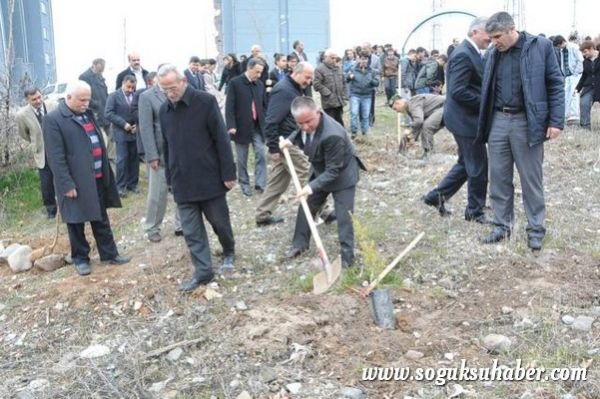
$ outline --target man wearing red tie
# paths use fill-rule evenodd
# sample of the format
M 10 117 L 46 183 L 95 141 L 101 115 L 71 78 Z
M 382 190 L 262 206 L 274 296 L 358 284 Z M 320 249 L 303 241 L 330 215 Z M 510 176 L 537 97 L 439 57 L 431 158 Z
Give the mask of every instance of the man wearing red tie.
M 243 194 L 249 198 L 252 194 L 247 168 L 248 155 L 250 143 L 253 147 L 255 155 L 255 190 L 260 193 L 264 191 L 267 181 L 266 153 L 264 135 L 265 89 L 260 77 L 264 68 L 263 62 L 257 58 L 252 58 L 248 61 L 246 72 L 230 80 L 226 103 L 226 124 L 231 138 L 236 144 L 236 153 L 238 178 Z
M 107 100 L 105 112 L 106 119 L 110 121 L 112 125 L 113 138 L 116 143 L 117 188 L 120 197 L 124 197 L 127 190 L 135 193 L 139 192 L 138 186 L 139 176 L 139 165 L 136 139 L 137 127 L 135 123 L 136 117 L 134 110 L 132 107 L 133 95 L 136 88 L 136 78 L 132 75 L 126 75 L 123 79 L 121 88 L 110 94 Z

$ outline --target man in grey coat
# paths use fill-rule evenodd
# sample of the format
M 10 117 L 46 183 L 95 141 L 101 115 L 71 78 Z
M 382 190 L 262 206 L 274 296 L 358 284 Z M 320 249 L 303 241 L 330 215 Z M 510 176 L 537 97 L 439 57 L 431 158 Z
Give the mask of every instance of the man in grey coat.
M 343 107 L 347 102 L 348 98 L 347 94 L 346 81 L 342 70 L 338 63 L 339 56 L 331 49 L 325 50 L 323 63 L 320 64 L 315 68 L 313 84 L 315 90 L 321 94 L 321 105 L 324 112 L 333 118 L 344 127 L 343 118 Z
M 296 131 L 280 143 L 280 147 L 290 147 L 297 137 L 301 136 L 304 143 L 304 150 L 311 164 L 309 183 L 298 193 L 296 197 L 308 197 L 307 201 L 313 217 L 324 204 L 330 193 L 333 197 L 338 227 L 338 233 L 341 249 L 342 267 L 348 267 L 352 265 L 354 258 L 354 238 L 351 214 L 354 210 L 355 188 L 359 178 L 359 168 L 365 168 L 356 155 L 355 149 L 345 129 L 332 118 L 318 109 L 313 99 L 309 97 L 298 97 L 292 102 L 291 111 L 300 129 Z M 300 205 L 298 213 L 292 246 L 286 254 L 286 258 L 290 259 L 299 255 L 309 248 L 310 232 L 308 222 Z
M 54 176 L 55 189 L 62 218 L 67 225 L 71 250 L 71 255 L 75 268 L 80 275 L 86 275 L 90 273 L 89 257 L 90 247 L 85 237 L 85 222 L 90 222 L 101 262 L 120 265 L 129 262 L 130 259 L 119 255 L 105 208 L 121 206 L 113 174 L 109 165 L 106 147 L 100 130 L 89 107 L 91 95 L 90 86 L 81 80 L 68 85 L 66 98 L 57 109 L 47 114 L 43 121 L 43 134 L 48 161 Z
M 138 105 L 138 129 L 145 153 L 145 161 L 148 167 L 148 178 L 149 182 L 145 217 L 142 227 L 147 235 L 149 241 L 154 242 L 161 241 L 160 227 L 164 218 L 166 210 L 168 189 L 165 174 L 165 164 L 163 138 L 159 115 L 160 108 L 167 99 L 157 83 L 140 95 Z M 175 235 L 183 235 L 179 218 L 179 213 L 175 210 Z

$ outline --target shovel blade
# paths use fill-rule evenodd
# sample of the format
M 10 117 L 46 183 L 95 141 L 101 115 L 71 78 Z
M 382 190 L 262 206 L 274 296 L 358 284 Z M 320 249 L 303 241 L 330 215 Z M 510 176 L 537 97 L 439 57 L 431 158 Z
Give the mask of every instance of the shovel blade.
M 336 282 L 339 277 L 341 273 L 341 259 L 339 256 L 334 262 L 326 266 L 323 271 L 317 274 L 313 277 L 313 292 L 316 296 L 324 293 Z

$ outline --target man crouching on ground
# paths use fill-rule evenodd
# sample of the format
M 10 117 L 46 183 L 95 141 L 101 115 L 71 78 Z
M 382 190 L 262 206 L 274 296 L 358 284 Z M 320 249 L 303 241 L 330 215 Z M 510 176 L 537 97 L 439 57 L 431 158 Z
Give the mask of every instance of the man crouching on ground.
M 313 217 L 325 202 L 330 193 L 333 197 L 338 226 L 338 233 L 341 249 L 342 267 L 348 267 L 352 265 L 354 258 L 354 237 L 351 213 L 354 211 L 355 188 L 359 178 L 359 167 L 366 170 L 357 156 L 353 145 L 345 129 L 331 117 L 319 110 L 313 99 L 309 97 L 298 97 L 292 102 L 291 109 L 292 114 L 300 129 L 291 134 L 288 138 L 280 143 L 281 149 L 291 146 L 298 134 L 303 136 L 304 150 L 309 159 L 311 166 L 309 182 L 298 194 L 298 198 L 305 196 Z M 310 231 L 308 223 L 301 206 L 299 206 L 294 235 L 291 249 L 286 254 L 286 259 L 290 259 L 299 255 L 308 249 L 310 238 Z

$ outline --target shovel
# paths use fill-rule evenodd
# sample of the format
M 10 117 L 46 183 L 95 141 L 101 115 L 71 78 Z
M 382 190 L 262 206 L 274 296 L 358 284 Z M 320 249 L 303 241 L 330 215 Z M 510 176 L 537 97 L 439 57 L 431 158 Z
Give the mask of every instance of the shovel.
M 360 293 L 363 298 L 371 297 L 370 307 L 376 324 L 385 329 L 395 329 L 396 321 L 393 304 L 392 294 L 389 289 L 380 289 L 374 290 L 378 283 L 380 283 L 385 277 L 400 261 L 407 253 L 413 249 L 416 245 L 424 236 L 424 232 L 421 232 L 378 276 L 369 286 L 362 289 Z
M 341 273 L 341 262 L 340 258 L 336 259 L 333 263 L 330 262 L 320 237 L 315 223 L 305 197 L 301 197 L 300 202 L 306 218 L 317 249 L 317 256 L 319 257 L 323 271 L 317 274 L 313 278 L 313 293 L 318 295 L 327 291 L 335 282 Z M 287 148 L 283 148 L 282 151 L 286 160 L 296 191 L 300 192 L 302 188 L 294 167 L 291 157 Z M 280 142 L 284 140 L 283 137 L 280 137 Z

